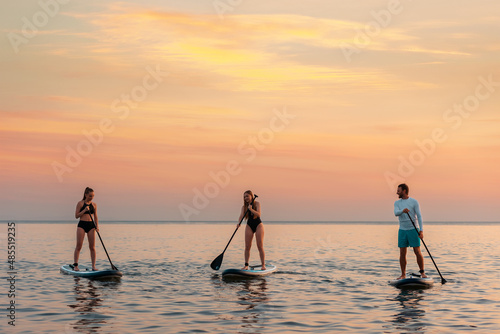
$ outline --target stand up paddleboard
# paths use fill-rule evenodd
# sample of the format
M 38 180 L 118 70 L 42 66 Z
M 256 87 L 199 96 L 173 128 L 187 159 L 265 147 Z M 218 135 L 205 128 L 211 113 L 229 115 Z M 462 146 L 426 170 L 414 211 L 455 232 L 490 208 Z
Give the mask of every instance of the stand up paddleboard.
M 429 277 L 425 278 L 420 277 L 420 275 L 412 274 L 410 274 L 409 277 L 402 279 L 398 279 L 389 281 L 389 284 L 397 288 L 428 288 L 432 286 L 434 282 L 433 278 Z
M 250 266 L 249 265 L 249 269 L 245 270 L 241 269 L 227 269 L 222 272 L 222 276 L 225 277 L 259 277 L 268 275 L 276 271 L 277 267 L 273 265 L 269 264 L 267 264 L 265 270 L 261 270 L 262 265 Z
M 71 275 L 79 277 L 92 278 L 90 279 L 99 278 L 114 278 L 123 276 L 120 271 L 111 269 L 105 270 L 100 270 L 94 271 L 90 268 L 79 264 L 79 271 L 73 270 L 70 265 L 63 265 L 60 269 L 62 273 Z

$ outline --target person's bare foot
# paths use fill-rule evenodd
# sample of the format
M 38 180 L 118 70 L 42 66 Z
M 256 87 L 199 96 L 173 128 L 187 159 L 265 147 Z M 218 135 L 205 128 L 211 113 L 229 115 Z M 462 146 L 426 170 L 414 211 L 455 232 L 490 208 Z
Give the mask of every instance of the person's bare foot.
M 249 267 L 248 266 L 244 266 L 241 270 L 248 270 Z
M 266 270 L 266 268 L 265 264 L 262 264 L 261 269 L 262 270 Z
M 92 271 L 98 271 L 98 269 L 94 267 L 93 266 Z
M 78 266 L 74 266 L 73 269 L 75 271 L 80 271 Z
M 422 278 L 427 278 L 428 276 L 424 273 L 426 272 L 422 272 L 421 275 Z
M 398 280 L 403 279 L 407 278 L 406 277 L 405 273 L 404 275 L 403 273 L 401 276 L 397 278 Z

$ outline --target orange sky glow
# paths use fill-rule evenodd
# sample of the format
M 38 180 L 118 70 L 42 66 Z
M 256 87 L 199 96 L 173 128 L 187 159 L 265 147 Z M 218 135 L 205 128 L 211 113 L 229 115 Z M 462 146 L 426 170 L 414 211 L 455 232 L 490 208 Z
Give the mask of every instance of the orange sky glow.
M 46 10 L 35 1 L 11 2 L 0 15 L 2 20 L 0 96 L 1 219 L 72 220 L 74 207 L 87 185 L 95 189 L 101 220 L 154 220 L 225 221 L 238 219 L 243 191 L 251 189 L 259 195 L 265 221 L 394 221 L 393 208 L 397 183 L 408 182 L 412 196 L 419 200 L 425 221 L 499 221 L 500 111 L 500 3 L 483 0 L 469 3 L 418 1 L 366 1 L 362 3 L 316 0 L 310 2 L 268 1 L 243 2 L 222 13 L 211 2 L 179 1 L 70 2 L 53 0 L 58 5 Z

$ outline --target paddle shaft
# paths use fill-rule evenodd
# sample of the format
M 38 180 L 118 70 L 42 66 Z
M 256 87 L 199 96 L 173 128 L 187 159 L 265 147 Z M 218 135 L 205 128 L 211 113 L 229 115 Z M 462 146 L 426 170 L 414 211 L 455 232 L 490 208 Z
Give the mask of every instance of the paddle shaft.
M 444 284 L 446 281 L 443 277 L 440 271 L 431 254 L 424 240 L 422 239 L 421 238 L 422 243 L 423 243 L 425 248 L 431 259 L 441 278 L 442 283 Z M 417 232 L 418 234 L 419 232 L 413 220 L 408 212 L 407 213 L 408 217 L 409 217 L 412 224 Z
M 245 218 L 250 211 L 248 207 L 245 213 L 241 219 L 237 227 L 233 233 L 229 241 L 221 254 L 224 254 L 233 238 L 240 226 L 244 218 Z M 255 199 L 259 196 L 255 195 L 250 204 L 251 205 L 253 204 L 255 200 Z
M 102 239 L 98 230 L 97 229 L 97 225 L 96 225 L 92 216 L 92 213 L 88 212 L 89 215 L 97 233 L 103 247 L 110 263 L 113 270 L 119 270 L 113 264 L 107 251 Z

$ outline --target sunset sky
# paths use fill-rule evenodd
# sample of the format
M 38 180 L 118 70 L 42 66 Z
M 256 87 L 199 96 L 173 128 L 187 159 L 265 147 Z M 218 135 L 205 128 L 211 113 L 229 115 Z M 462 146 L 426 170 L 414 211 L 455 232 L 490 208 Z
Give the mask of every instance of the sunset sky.
M 164 0 L 160 1 L 44 1 L 46 8 L 32 0 L 4 2 L 1 14 L 0 143 L 0 220 L 74 220 L 74 209 L 86 186 L 94 187 L 100 220 L 185 220 L 182 210 L 192 208 L 189 220 L 237 221 L 244 191 L 250 189 L 260 196 L 263 221 L 289 220 L 394 221 L 393 208 L 397 183 L 405 181 L 410 185 L 410 195 L 420 201 L 424 221 L 500 221 L 500 3 L 496 1 L 329 1 L 325 0 L 293 1 Z M 217 186 L 211 175 L 226 170 L 228 163 L 238 170 Z M 68 159 L 68 152 L 83 152 Z M 210 197 L 204 202 L 196 192 Z M 93 132 L 93 143 L 84 135 Z

